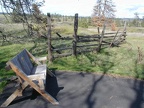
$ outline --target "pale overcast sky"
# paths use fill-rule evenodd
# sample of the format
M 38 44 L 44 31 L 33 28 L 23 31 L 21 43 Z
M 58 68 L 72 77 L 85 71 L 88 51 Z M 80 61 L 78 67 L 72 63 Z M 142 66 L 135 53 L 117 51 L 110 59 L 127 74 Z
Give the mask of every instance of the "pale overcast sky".
M 46 14 L 47 13 L 53 13 L 53 14 L 55 13 L 65 15 L 70 15 L 74 16 L 75 13 L 78 13 L 80 17 L 81 16 L 91 16 L 93 12 L 93 8 L 96 3 L 97 0 L 45 0 L 45 4 L 44 5 L 41 9 L 42 12 Z M 134 18 L 134 13 L 137 12 L 138 12 L 141 19 L 144 15 L 144 3 L 142 1 L 144 0 L 112 0 L 116 6 L 116 10 L 117 10 L 115 14 L 117 18 Z M 1 9 L 0 7 L 0 11 L 1 13 Z
M 97 0 L 45 0 L 45 6 L 41 8 L 42 12 L 46 14 L 47 12 L 60 14 L 67 15 L 75 15 L 73 14 L 78 13 L 80 17 L 81 16 L 91 16 L 91 15 L 93 12 L 93 8 L 96 3 Z M 116 8 L 117 12 L 115 14 L 117 18 L 132 18 L 134 17 L 134 13 L 137 12 L 138 12 L 140 17 L 144 16 L 144 3 L 142 1 L 144 0 L 113 0 L 113 1 L 116 6 Z

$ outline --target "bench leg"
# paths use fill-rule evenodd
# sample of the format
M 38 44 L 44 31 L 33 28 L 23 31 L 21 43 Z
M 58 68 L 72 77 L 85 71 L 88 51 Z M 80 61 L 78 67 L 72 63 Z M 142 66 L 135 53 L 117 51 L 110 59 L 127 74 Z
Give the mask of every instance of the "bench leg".
M 45 90 L 43 79 L 39 79 L 39 83 L 38 84 L 40 88 L 40 90 L 44 92 Z
M 25 82 L 21 85 L 21 89 L 16 89 L 14 93 L 0 106 L 3 107 L 7 107 L 17 96 L 21 96 L 22 95 L 22 91 L 29 85 L 27 84 L 29 83 Z

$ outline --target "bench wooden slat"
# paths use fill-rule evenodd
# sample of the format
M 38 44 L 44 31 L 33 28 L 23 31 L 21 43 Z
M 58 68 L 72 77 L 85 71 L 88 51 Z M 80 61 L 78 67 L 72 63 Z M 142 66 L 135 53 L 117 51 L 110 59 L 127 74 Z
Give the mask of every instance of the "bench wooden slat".
M 24 50 L 19 54 L 17 55 L 19 62 L 20 63 L 23 70 L 23 71 L 27 73 L 27 75 L 31 75 L 30 74 L 33 68 L 33 65 L 31 61 L 30 62 L 30 58 L 27 53 L 26 50 Z

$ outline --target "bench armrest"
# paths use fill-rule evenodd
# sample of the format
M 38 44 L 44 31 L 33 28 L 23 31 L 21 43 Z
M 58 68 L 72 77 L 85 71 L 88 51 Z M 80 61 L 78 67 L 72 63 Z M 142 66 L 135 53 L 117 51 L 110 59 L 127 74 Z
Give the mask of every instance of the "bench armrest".
M 36 75 L 28 75 L 28 79 L 29 77 L 32 81 L 33 80 L 45 79 L 45 76 L 42 74 L 38 74 Z

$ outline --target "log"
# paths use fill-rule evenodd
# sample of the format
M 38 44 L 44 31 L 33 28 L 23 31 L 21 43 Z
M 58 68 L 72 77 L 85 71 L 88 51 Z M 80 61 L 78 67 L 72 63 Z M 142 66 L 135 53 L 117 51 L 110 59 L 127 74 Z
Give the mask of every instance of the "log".
M 103 40 L 102 43 L 106 43 L 111 44 L 111 42 L 108 42 Z
M 56 37 L 52 37 L 52 40 L 60 40 L 58 39 L 65 40 L 72 40 L 74 38 L 70 37 L 60 37 L 62 38 Z
M 94 40 L 90 39 L 92 40 L 80 40 L 76 41 L 80 43 L 81 42 L 88 42 L 99 41 L 98 39 L 92 39 Z

